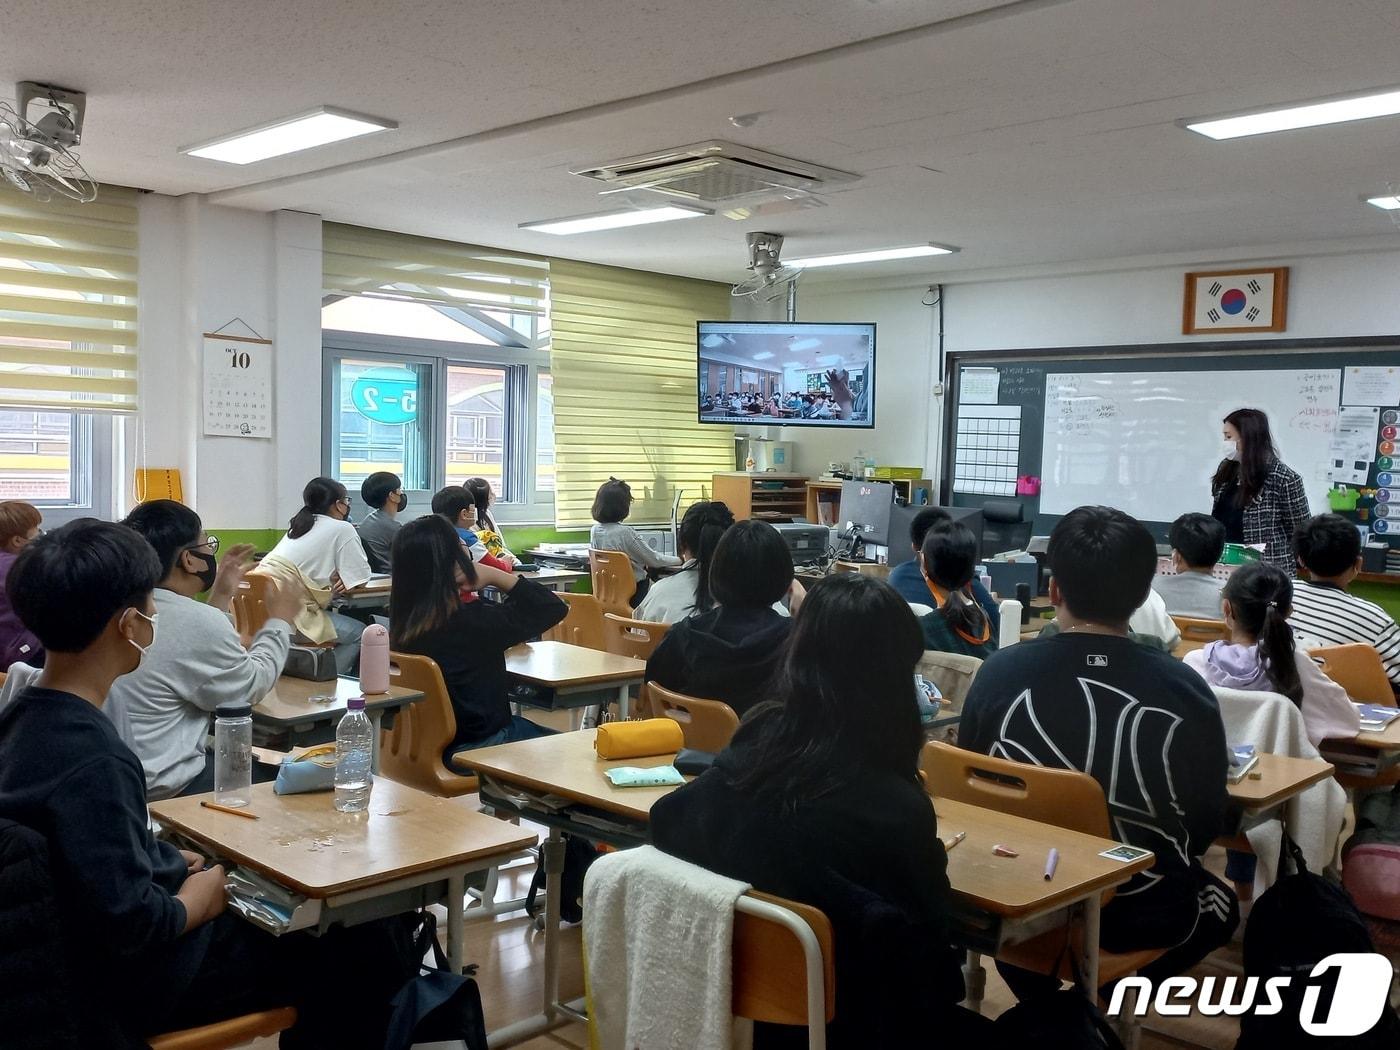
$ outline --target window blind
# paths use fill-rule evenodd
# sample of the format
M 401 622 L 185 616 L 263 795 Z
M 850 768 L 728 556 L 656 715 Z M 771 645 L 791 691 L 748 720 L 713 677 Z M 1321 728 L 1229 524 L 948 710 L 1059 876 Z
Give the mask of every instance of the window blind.
M 95 203 L 79 204 L 60 199 L 45 203 L 0 183 L 0 408 L 135 413 L 137 405 L 137 223 L 136 190 L 103 186 Z
M 685 504 L 709 495 L 713 473 L 735 469 L 733 428 L 698 424 L 696 321 L 728 318 L 731 304 L 727 285 L 557 259 L 551 261 L 550 291 L 556 468 L 555 517 L 559 528 L 591 525 L 590 509 L 598 485 L 612 475 L 630 483 L 636 500 L 630 522 L 668 522 L 676 490 L 683 490 Z
M 324 284 L 327 293 L 376 296 L 490 311 L 543 314 L 547 299 L 548 261 L 543 258 L 465 244 L 336 223 L 324 223 L 322 244 Z

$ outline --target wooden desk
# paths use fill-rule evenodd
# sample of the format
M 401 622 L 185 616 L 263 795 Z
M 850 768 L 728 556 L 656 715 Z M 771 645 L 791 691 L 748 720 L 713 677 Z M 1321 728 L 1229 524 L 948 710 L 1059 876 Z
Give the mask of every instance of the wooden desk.
M 594 704 L 607 701 L 609 693 L 615 691 L 618 698 L 620 717 L 625 720 L 629 715 L 629 689 L 644 682 L 646 662 L 629 657 L 554 641 L 541 641 L 523 644 L 506 651 L 506 671 L 513 678 L 552 689 L 554 696 L 553 708 L 576 708 Z
M 1319 749 L 1324 757 L 1338 767 L 1338 771 L 1370 779 L 1379 779 L 1400 762 L 1400 720 L 1396 720 L 1380 731 L 1361 731 L 1351 738 L 1324 741 Z M 1387 776 L 1385 783 L 1391 782 Z
M 590 574 L 586 569 L 582 570 L 549 566 L 545 566 L 537 570 L 518 573 L 519 577 L 532 580 L 551 590 L 558 591 L 570 591 L 574 583 L 580 580 L 590 578 Z
M 253 721 L 287 732 L 294 739 L 319 723 L 338 722 L 346 710 L 348 699 L 362 695 L 358 679 L 341 676 L 333 681 L 315 682 L 283 675 L 278 679 L 273 688 L 252 710 Z M 366 713 L 373 725 L 375 742 L 374 771 L 378 771 L 378 746 L 383 713 L 423 700 L 424 692 L 392 685 L 386 693 L 366 695 Z M 312 701 L 313 696 L 331 696 L 335 699 L 327 701 Z
M 341 606 L 355 608 L 367 608 L 387 606 L 391 588 L 391 578 L 386 574 L 376 574 L 367 582 L 349 590 L 337 600 Z
M 391 591 L 391 579 L 387 576 L 376 576 L 366 583 L 350 590 L 339 600 L 345 607 L 376 607 L 386 605 Z M 552 590 L 569 590 L 576 581 L 590 577 L 587 570 L 550 566 L 544 566 L 537 570 L 519 573 L 520 577 L 532 580 Z
M 1096 856 L 1116 843 L 948 800 L 933 801 L 943 838 L 966 830 L 967 838 L 949 852 L 948 872 L 960 914 L 959 940 L 978 951 L 993 951 L 1073 921 L 1083 925 L 1087 950 L 1081 964 L 1089 989 L 1097 988 L 1099 909 L 1101 893 L 1151 866 L 1152 856 L 1125 865 Z M 543 849 L 546 872 L 563 871 L 563 830 L 624 848 L 644 843 L 651 806 L 675 788 L 614 789 L 602 773 L 614 765 L 652 766 L 670 764 L 674 755 L 610 762 L 598 761 L 593 745 L 595 732 L 583 731 L 481 749 L 472 753 L 471 763 L 481 777 L 481 798 L 500 812 L 513 812 L 551 828 Z M 567 1022 L 575 1005 L 558 1002 L 558 898 L 547 894 L 545 979 L 541 1014 L 490 1033 L 491 1047 L 512 1046 Z M 1061 859 L 1054 881 L 1044 881 L 1044 864 L 1051 845 L 1060 850 Z M 1019 858 L 998 858 L 990 850 L 998 842 L 1022 851 Z M 560 880 L 551 877 L 547 886 L 556 887 Z
M 444 901 L 448 909 L 448 955 L 457 973 L 463 964 L 462 925 L 466 874 L 499 864 L 534 845 L 537 837 L 518 826 L 480 814 L 469 800 L 439 798 L 383 778 L 376 778 L 367 812 L 359 814 L 338 813 L 331 792 L 277 796 L 271 784 L 254 785 L 248 811 L 260 817 L 255 821 L 201 807 L 200 800 L 214 798 L 212 793 L 152 803 L 151 815 L 218 858 L 230 860 L 308 899 L 294 910 L 291 926 L 279 932 L 313 928 L 324 931 L 336 922 L 347 925 Z
M 1246 778 L 1227 787 L 1230 804 L 1224 836 L 1237 835 L 1274 817 L 1287 802 L 1315 784 L 1331 777 L 1334 771 L 1332 763 L 1321 760 L 1260 753 L 1253 771 L 1260 774 L 1258 779 Z

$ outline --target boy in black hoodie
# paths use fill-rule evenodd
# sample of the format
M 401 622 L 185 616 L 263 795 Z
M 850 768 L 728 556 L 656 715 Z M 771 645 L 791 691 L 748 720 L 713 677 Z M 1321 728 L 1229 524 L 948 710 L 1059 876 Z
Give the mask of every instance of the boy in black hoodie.
M 674 624 L 647 662 L 646 679 L 686 696 L 725 702 L 740 716 L 766 697 L 767 688 L 791 629 L 791 620 L 772 607 L 790 592 L 793 613 L 805 592 L 795 580 L 790 551 L 780 534 L 770 524 L 748 519 L 727 529 L 713 554 L 709 583 L 717 607 Z

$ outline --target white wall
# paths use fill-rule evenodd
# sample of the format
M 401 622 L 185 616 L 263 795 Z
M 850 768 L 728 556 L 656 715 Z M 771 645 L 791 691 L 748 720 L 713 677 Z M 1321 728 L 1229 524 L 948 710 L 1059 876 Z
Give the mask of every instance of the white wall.
M 321 217 L 293 212 L 260 213 L 213 206 L 196 194 L 176 199 L 150 193 L 142 197 L 140 217 L 140 403 L 132 457 L 138 465 L 180 468 L 187 498 L 211 528 L 263 529 L 284 523 L 299 505 L 302 485 L 321 470 Z M 202 436 L 202 335 L 238 317 L 273 343 L 275 415 L 273 440 Z
M 1310 254 L 1304 249 L 1252 259 L 1124 261 L 1087 264 L 1076 273 L 1025 276 L 982 274 L 971 280 L 950 280 L 943 289 L 944 345 L 947 352 L 1194 342 L 1260 338 L 1284 340 L 1400 334 L 1400 249 L 1340 251 Z M 831 459 L 848 459 L 860 446 L 882 463 L 927 466 L 936 483 L 941 462 L 942 401 L 932 390 L 941 377 L 937 361 L 937 309 L 921 305 L 935 276 L 799 285 L 798 319 L 877 322 L 877 429 L 858 432 L 813 432 L 792 428 L 770 436 L 794 439 L 799 471 L 817 473 Z M 1287 331 L 1259 336 L 1185 336 L 1180 332 L 1184 273 L 1193 269 L 1236 267 L 1283 264 L 1291 267 Z M 783 318 L 782 304 L 768 319 Z

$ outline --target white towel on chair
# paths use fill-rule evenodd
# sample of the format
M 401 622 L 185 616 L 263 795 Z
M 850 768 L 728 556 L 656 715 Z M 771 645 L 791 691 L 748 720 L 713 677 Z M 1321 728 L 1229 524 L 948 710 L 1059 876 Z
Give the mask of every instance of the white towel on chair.
M 735 903 L 750 887 L 646 846 L 602 856 L 589 869 L 585 878 L 583 936 L 592 1046 L 596 1050 L 744 1050 L 751 1036 L 751 1025 L 732 1016 L 732 948 Z

